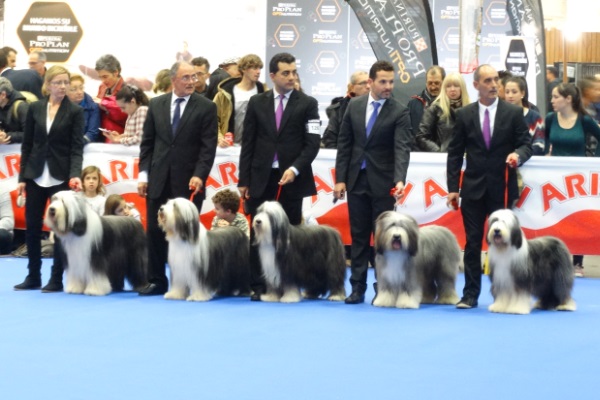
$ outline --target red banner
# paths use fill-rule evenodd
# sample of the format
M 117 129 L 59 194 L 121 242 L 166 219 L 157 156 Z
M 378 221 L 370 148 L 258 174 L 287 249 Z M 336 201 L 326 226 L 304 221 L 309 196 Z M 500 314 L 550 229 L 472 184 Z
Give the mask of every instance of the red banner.
M 599 255 L 600 250 L 593 233 L 600 224 L 600 172 L 597 159 L 581 157 L 533 157 L 520 169 L 524 184 L 522 194 L 515 210 L 526 233 L 529 238 L 545 235 L 557 236 L 566 242 L 572 253 L 579 254 Z M 406 185 L 406 195 L 398 211 L 410 214 L 422 225 L 437 224 L 446 226 L 454 232 L 460 243 L 464 245 L 464 233 L 460 212 L 451 211 L 446 205 L 446 155 L 442 153 L 412 153 Z M 90 144 L 85 147 L 84 166 L 95 165 L 101 169 L 108 194 L 118 193 L 135 204 L 145 220 L 145 201 L 137 195 L 138 158 L 139 148 L 107 144 Z M 336 150 L 322 149 L 313 163 L 313 167 L 318 195 L 305 199 L 304 206 L 305 217 L 314 217 L 319 223 L 333 226 L 341 232 L 345 243 L 350 243 L 347 206 L 344 200 L 333 204 L 334 169 Z M 206 184 L 207 200 L 203 203 L 202 221 L 208 227 L 214 215 L 213 205 L 210 199 L 218 190 L 225 188 L 237 190 L 239 146 L 218 150 L 211 174 Z M 0 146 L 0 190 L 10 190 L 15 198 L 20 159 L 20 149 L 18 145 Z M 23 210 L 15 207 L 16 228 L 25 228 Z

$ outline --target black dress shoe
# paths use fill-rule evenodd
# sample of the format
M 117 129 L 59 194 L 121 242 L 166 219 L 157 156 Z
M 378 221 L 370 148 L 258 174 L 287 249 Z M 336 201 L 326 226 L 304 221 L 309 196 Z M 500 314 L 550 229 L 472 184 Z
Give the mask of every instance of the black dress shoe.
M 167 291 L 167 289 L 161 285 L 153 283 L 149 283 L 147 286 L 139 290 L 139 295 L 142 296 L 149 296 L 164 295 Z
M 41 278 L 39 277 L 35 278 L 28 275 L 27 276 L 23 282 L 14 286 L 15 291 L 16 290 L 36 290 L 41 288 Z
M 349 297 L 346 298 L 345 301 L 346 304 L 357 304 L 364 303 L 365 299 L 365 297 L 364 292 L 358 291 L 352 291 L 352 292 Z
M 478 306 L 478 302 L 476 298 L 471 297 L 467 297 L 465 296 L 456 304 L 456 308 L 461 309 L 468 309 L 475 308 Z
M 48 293 L 61 292 L 63 291 L 63 283 L 60 281 L 55 281 L 51 279 L 48 283 L 48 284 L 43 287 L 42 287 L 41 291 L 44 293 Z

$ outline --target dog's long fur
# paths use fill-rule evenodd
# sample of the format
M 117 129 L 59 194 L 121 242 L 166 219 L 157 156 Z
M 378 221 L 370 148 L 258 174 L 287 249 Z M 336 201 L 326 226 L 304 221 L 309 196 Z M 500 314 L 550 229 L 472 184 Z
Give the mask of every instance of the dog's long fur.
M 460 248 L 454 235 L 446 228 L 439 226 L 430 226 L 419 228 L 417 221 L 411 216 L 393 211 L 385 211 L 376 220 L 374 243 L 376 254 L 375 262 L 378 284 L 378 291 L 372 305 L 380 307 L 419 308 L 420 303 L 455 304 L 459 299 L 454 289 L 460 261 Z
M 261 300 L 266 301 L 297 302 L 301 300 L 301 288 L 305 298 L 316 299 L 329 293 L 328 299 L 334 301 L 343 301 L 345 297 L 345 278 L 346 268 L 343 245 L 339 232 L 330 227 L 321 225 L 314 226 L 304 225 L 297 226 L 291 225 L 285 212 L 278 202 L 265 202 L 259 207 L 258 212 L 253 221 L 253 226 L 255 233 L 255 243 L 258 247 L 262 267 L 267 286 L 267 293 L 261 296 Z
M 65 265 L 67 276 L 65 292 L 100 296 L 123 289 L 125 277 L 136 291 L 147 283 L 148 270 L 146 237 L 142 224 L 133 218 L 117 216 L 100 216 L 89 207 L 81 196 L 71 191 L 62 191 L 54 195 L 46 213 L 44 221 L 60 240 L 65 253 Z
M 534 308 L 573 311 L 577 308 L 571 296 L 574 279 L 570 253 L 564 243 L 557 238 L 548 236 L 530 240 L 526 239 L 515 214 L 511 210 L 506 209 L 493 212 L 489 218 L 486 239 L 489 245 L 488 254 L 490 268 L 491 290 L 495 302 L 488 307 L 491 312 L 518 314 L 529 314 L 531 310 L 531 295 L 538 299 Z
M 186 299 L 190 301 L 207 301 L 212 299 L 214 295 L 224 296 L 239 295 L 249 295 L 249 243 L 247 235 L 236 227 L 224 227 L 209 231 L 199 222 L 199 215 L 197 207 L 189 200 L 182 198 L 177 198 L 168 201 L 159 211 L 158 216 L 159 224 L 166 234 L 169 245 L 168 259 L 171 272 L 171 289 L 163 296 L 167 299 Z

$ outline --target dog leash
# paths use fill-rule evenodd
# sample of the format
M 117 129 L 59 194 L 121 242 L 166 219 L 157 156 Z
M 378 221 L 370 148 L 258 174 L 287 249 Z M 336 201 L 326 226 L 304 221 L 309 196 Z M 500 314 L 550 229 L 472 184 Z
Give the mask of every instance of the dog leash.
M 509 209 L 508 204 L 508 185 L 509 169 L 509 165 L 510 164 L 506 163 L 505 170 L 505 208 Z

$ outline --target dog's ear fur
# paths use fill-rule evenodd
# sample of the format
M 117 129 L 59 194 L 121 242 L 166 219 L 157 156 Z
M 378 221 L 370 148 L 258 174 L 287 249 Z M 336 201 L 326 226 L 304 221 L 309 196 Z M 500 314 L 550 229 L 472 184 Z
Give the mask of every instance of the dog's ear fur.
M 418 251 L 418 242 L 419 228 L 418 224 L 414 223 L 414 225 L 411 221 L 409 228 L 410 229 L 406 229 L 407 234 L 409 242 L 408 251 L 409 255 L 412 257 L 416 256 L 416 255 Z
M 85 218 L 77 218 L 73 223 L 71 230 L 73 234 L 77 236 L 81 236 L 85 235 L 87 228 L 87 219 Z M 64 213 L 67 213 L 66 209 Z M 66 217 L 68 218 L 68 213 Z
M 189 243 L 193 243 L 197 242 L 199 233 L 199 221 L 187 221 L 184 217 L 184 213 L 182 213 L 177 202 L 173 202 L 173 214 L 175 221 L 175 228 L 178 233 L 183 241 Z
M 523 238 L 523 233 L 518 224 L 511 226 L 511 243 L 515 248 L 520 249 L 523 244 L 524 236 Z

